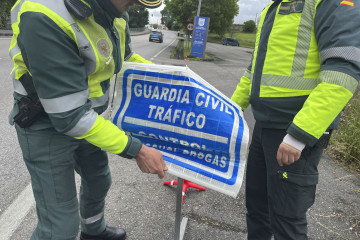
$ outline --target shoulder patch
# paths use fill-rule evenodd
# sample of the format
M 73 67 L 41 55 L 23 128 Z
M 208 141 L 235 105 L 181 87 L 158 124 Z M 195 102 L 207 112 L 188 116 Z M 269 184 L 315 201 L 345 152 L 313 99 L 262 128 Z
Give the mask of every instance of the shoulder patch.
M 282 2 L 280 6 L 279 13 L 280 14 L 284 15 L 294 13 L 301 13 L 303 10 L 305 3 L 305 1 L 303 0 L 295 0 L 297 1 L 286 2 Z
M 98 41 L 97 46 L 98 50 L 103 57 L 108 58 L 110 55 L 110 48 L 109 43 L 104 39 L 102 39 Z

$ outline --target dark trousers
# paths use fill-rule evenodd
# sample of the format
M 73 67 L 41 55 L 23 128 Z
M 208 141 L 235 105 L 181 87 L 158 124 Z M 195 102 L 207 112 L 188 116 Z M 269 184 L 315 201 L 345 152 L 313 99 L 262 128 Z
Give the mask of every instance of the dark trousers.
M 316 146 L 312 147 L 306 146 L 301 155 L 300 159 L 293 164 L 280 167 L 277 162 L 276 156 L 278 148 L 283 139 L 286 134 L 286 130 L 262 128 L 259 124 L 255 124 L 255 126 L 250 147 L 247 166 L 246 179 L 246 197 L 248 240 L 265 240 L 270 239 L 273 234 L 276 240 L 307 239 L 307 226 L 306 213 L 309 207 L 313 205 L 315 199 L 316 185 L 318 182 L 318 171 L 317 167 L 321 157 L 323 148 Z
M 112 182 L 108 162 L 107 154 L 99 148 L 92 145 L 84 140 L 78 140 L 57 132 L 52 128 L 45 128 L 35 124 L 32 127 L 23 129 L 17 126 L 16 127 L 18 138 L 25 162 L 30 174 L 33 191 L 36 202 L 36 207 L 38 219 L 38 224 L 30 240 L 48 240 L 52 239 L 71 240 L 75 239 L 78 233 L 80 221 L 83 232 L 93 235 L 101 233 L 105 228 L 104 212 L 105 198 Z M 75 181 L 75 171 L 81 176 L 80 199 L 80 204 L 78 204 L 77 193 Z

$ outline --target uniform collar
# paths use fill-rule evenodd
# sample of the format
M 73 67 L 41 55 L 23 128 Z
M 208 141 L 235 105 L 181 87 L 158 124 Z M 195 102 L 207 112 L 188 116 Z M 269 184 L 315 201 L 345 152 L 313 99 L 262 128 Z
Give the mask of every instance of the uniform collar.
M 102 7 L 105 12 L 107 12 L 111 19 L 118 18 L 122 16 L 122 14 L 116 10 L 115 6 L 112 4 L 110 0 L 96 0 L 98 4 Z

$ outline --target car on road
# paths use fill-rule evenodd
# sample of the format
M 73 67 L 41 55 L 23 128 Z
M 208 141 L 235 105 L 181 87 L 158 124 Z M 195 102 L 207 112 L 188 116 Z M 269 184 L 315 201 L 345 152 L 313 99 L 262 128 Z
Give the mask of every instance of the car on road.
M 222 45 L 240 46 L 238 45 L 240 45 L 237 39 L 229 37 L 225 37 L 227 38 L 223 38 L 221 41 Z
M 149 42 L 151 42 L 155 40 L 161 43 L 163 42 L 163 33 L 160 31 L 152 31 L 149 36 Z

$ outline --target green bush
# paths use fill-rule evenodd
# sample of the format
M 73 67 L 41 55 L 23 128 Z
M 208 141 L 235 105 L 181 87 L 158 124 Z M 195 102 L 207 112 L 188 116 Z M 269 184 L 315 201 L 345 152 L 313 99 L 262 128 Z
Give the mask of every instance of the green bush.
M 334 131 L 330 143 L 328 150 L 327 148 L 327 153 L 338 161 L 346 166 L 350 170 L 360 173 L 360 113 L 360 95 L 356 95 L 347 105 L 344 109 L 340 124 L 339 129 Z
M 256 28 L 256 24 L 253 20 L 249 20 L 245 22 L 244 21 L 243 32 L 246 33 L 251 33 L 255 32 Z
M 10 12 L 11 8 L 14 4 L 17 1 L 15 0 L 8 0 L 4 1 L 0 0 L 0 29 L 7 29 L 8 27 L 8 23 L 10 16 Z
M 0 29 L 6 29 L 8 28 L 9 14 L 6 12 L 0 12 Z

